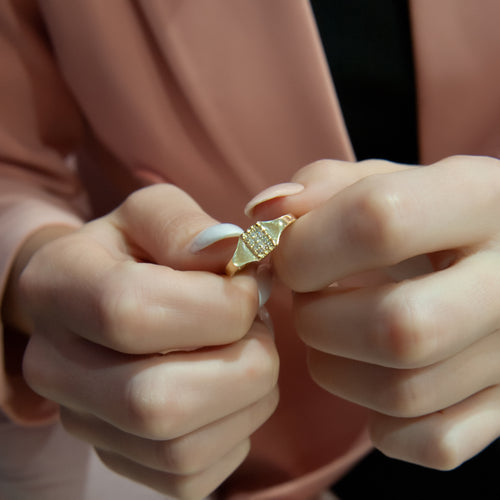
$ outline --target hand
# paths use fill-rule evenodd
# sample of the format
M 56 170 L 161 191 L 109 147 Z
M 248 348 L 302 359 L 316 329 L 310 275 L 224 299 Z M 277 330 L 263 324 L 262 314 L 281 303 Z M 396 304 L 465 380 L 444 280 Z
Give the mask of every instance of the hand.
M 388 455 L 437 469 L 454 468 L 481 450 L 500 434 L 500 161 L 482 157 L 453 157 L 427 167 L 407 167 L 382 161 L 368 161 L 355 164 L 323 160 L 299 171 L 293 180 L 305 186 L 304 190 L 275 187 L 259 198 L 254 213 L 259 220 L 290 212 L 302 217 L 283 234 L 280 245 L 273 255 L 275 269 L 282 280 L 295 291 L 294 308 L 296 329 L 307 346 L 310 371 L 316 382 L 332 393 L 373 410 L 371 433 L 375 445 Z M 288 189 L 298 194 L 281 196 Z M 273 192 L 280 196 L 270 200 Z
M 165 493 L 178 497 L 201 498 L 209 494 L 243 461 L 249 449 L 249 437 L 272 413 L 277 403 L 277 357 L 272 339 L 264 324 L 253 322 L 259 305 L 255 278 L 247 272 L 230 279 L 214 273 L 222 269 L 231 255 L 229 247 L 222 242 L 196 254 L 189 250 L 191 240 L 202 230 L 215 223 L 183 192 L 172 186 L 158 185 L 135 192 L 114 212 L 48 244 L 35 252 L 21 276 L 20 292 L 33 324 L 33 331 L 24 360 L 24 373 L 28 382 L 37 392 L 61 405 L 61 420 L 69 431 L 94 445 L 103 461 L 117 472 Z

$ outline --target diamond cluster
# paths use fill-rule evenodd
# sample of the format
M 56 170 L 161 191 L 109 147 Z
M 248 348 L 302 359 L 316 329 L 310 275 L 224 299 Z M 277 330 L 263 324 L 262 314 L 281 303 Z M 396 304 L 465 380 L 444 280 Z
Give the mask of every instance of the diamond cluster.
M 257 223 L 248 228 L 242 235 L 242 240 L 251 252 L 259 259 L 261 259 L 268 255 L 275 247 L 275 243 L 264 227 L 257 222 Z

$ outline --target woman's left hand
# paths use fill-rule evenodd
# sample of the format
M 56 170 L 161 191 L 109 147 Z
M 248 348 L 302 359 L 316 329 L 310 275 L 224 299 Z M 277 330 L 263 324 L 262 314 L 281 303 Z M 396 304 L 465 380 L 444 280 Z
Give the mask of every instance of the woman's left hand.
M 306 187 L 300 193 L 281 197 L 287 190 L 296 192 L 300 189 L 272 189 L 251 204 L 258 219 L 272 218 L 290 212 L 300 217 L 284 234 L 273 259 L 277 274 L 294 292 L 295 325 L 300 336 L 307 345 L 310 371 L 315 381 L 331 393 L 373 410 L 371 433 L 375 446 L 388 455 L 437 469 L 454 468 L 474 455 L 500 435 L 500 160 L 483 157 L 453 157 L 426 167 L 411 167 L 375 160 L 357 163 L 319 161 L 299 171 L 292 181 Z

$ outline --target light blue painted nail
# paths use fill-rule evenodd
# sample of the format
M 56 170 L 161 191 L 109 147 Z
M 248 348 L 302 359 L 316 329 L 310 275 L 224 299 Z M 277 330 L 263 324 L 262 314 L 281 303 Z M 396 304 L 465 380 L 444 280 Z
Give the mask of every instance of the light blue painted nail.
M 240 236 L 244 231 L 243 229 L 236 225 L 228 223 L 222 223 L 210 227 L 200 232 L 192 241 L 189 249 L 192 253 L 196 253 L 221 240 Z

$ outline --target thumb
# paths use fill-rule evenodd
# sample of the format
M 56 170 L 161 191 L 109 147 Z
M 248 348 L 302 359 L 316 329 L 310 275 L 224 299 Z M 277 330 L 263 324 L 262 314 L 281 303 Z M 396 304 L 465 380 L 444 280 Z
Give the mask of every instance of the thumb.
M 231 224 L 222 224 L 210 241 L 197 238 L 200 233 L 204 233 L 207 228 L 217 226 L 218 222 L 204 211 L 187 193 L 170 184 L 159 184 L 141 189 L 133 193 L 113 212 L 109 216 L 113 224 L 124 237 L 127 252 L 137 259 L 167 266 L 177 270 L 203 270 L 222 273 L 234 250 L 235 244 L 234 240 L 243 230 Z

